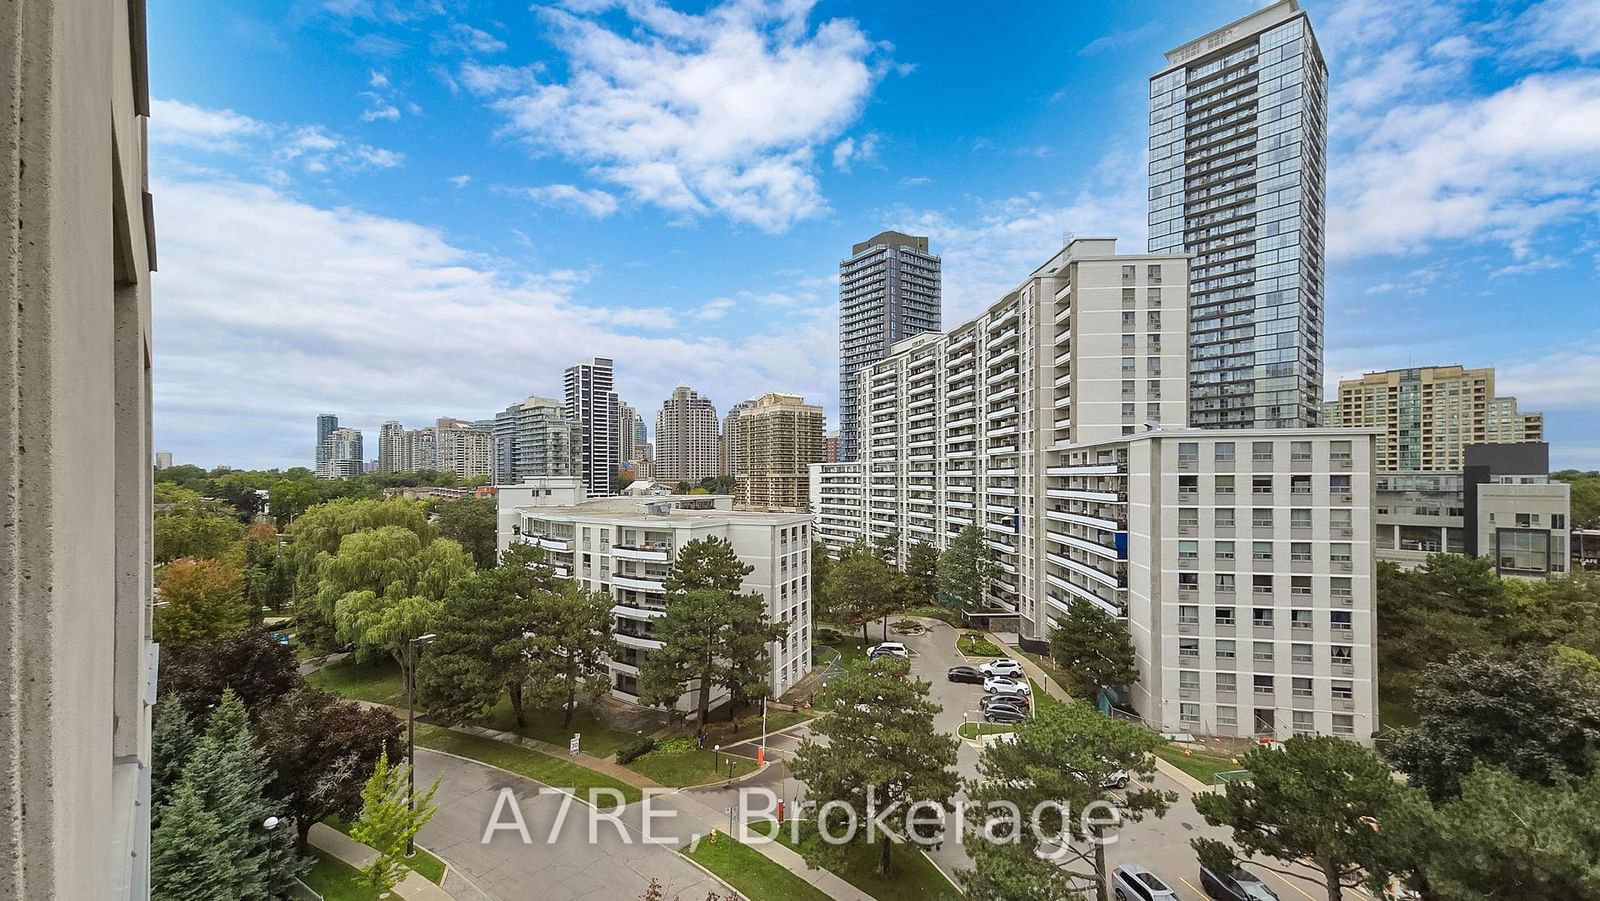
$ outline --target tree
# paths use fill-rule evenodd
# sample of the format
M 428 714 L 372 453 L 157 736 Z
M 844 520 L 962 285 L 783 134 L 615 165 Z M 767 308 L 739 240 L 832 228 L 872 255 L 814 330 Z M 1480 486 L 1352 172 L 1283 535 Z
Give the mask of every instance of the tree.
M 890 660 L 871 661 L 863 671 L 848 672 L 830 682 L 827 710 L 813 725 L 812 732 L 828 739 L 825 744 L 806 737 L 790 765 L 793 775 L 808 786 L 808 799 L 817 806 L 818 826 L 835 835 L 844 834 L 845 811 L 831 802 L 840 802 L 863 821 L 884 812 L 881 822 L 888 828 L 879 836 L 875 830 L 860 830 L 851 843 L 878 841 L 878 875 L 888 875 L 892 868 L 892 834 L 908 839 L 908 809 L 922 803 L 947 811 L 960 782 L 954 770 L 959 740 L 933 725 L 940 706 L 928 700 L 929 683 L 910 677 Z M 848 853 L 847 846 L 833 845 L 812 834 L 801 846 L 801 853 L 812 866 L 841 864 Z M 936 836 L 920 835 L 924 842 Z
M 178 699 L 191 720 L 204 715 L 226 690 L 232 690 L 254 717 L 266 706 L 304 684 L 294 651 L 279 642 L 265 629 L 258 626 L 211 640 L 163 649 L 158 679 L 161 697 Z
M 1304 860 L 1320 872 L 1329 901 L 1341 901 L 1344 888 L 1365 885 L 1377 895 L 1393 874 L 1406 868 L 1391 834 L 1383 833 L 1381 824 L 1407 808 L 1410 789 L 1394 781 L 1388 768 L 1367 748 L 1333 736 L 1296 736 L 1283 743 L 1280 751 L 1261 747 L 1246 754 L 1241 763 L 1252 774 L 1249 781 L 1229 782 L 1221 792 L 1195 795 L 1192 802 L 1209 825 L 1231 827 L 1233 840 L 1246 855 L 1262 854 L 1282 860 Z M 1233 853 L 1218 842 L 1201 839 L 1191 842 L 1204 860 L 1216 861 Z M 1254 860 L 1254 865 L 1292 876 L 1300 875 Z
M 723 674 L 722 685 L 729 693 L 728 720 L 733 721 L 738 710 L 770 694 L 771 659 L 769 644 L 784 637 L 785 631 L 783 624 L 767 622 L 766 598 L 759 594 L 733 595 L 730 602 L 734 609 L 734 625 L 726 635 L 727 666 Z
M 541 590 L 535 593 L 533 628 L 529 646 L 527 681 L 538 687 L 542 697 L 561 700 L 564 712 L 563 726 L 569 726 L 580 694 L 588 694 L 603 686 L 608 673 L 607 660 L 615 651 L 611 611 L 614 601 L 608 593 L 586 591 L 577 582 L 567 581 L 553 590 Z M 668 601 L 669 612 L 676 601 Z
M 1389 563 L 1379 563 L 1375 590 L 1379 620 L 1386 624 L 1378 636 L 1378 668 L 1381 692 L 1392 703 L 1408 704 L 1418 678 L 1428 664 L 1445 662 L 1452 654 L 1462 651 L 1489 652 L 1502 647 L 1520 630 L 1512 624 L 1513 609 L 1502 581 L 1494 571 L 1492 561 L 1452 554 L 1434 554 L 1417 570 L 1407 571 Z
M 831 602 L 834 617 L 845 623 L 862 626 L 864 644 L 870 640 L 867 629 L 870 622 L 898 610 L 902 596 L 898 576 L 873 554 L 852 554 L 834 566 L 829 574 L 826 590 Z
M 938 596 L 939 602 L 963 613 L 972 613 L 982 608 L 986 602 L 986 588 L 993 565 L 994 554 L 983 542 L 981 534 L 975 525 L 969 525 L 962 530 L 940 555 L 937 566 Z
M 238 541 L 244 530 L 236 516 L 218 504 L 204 502 L 194 495 L 192 500 L 187 498 L 155 513 L 153 523 L 154 561 L 163 564 L 184 557 L 216 558 L 221 556 Z
M 810 551 L 810 584 L 812 591 L 812 622 L 832 621 L 832 605 L 826 590 L 826 585 L 834 563 L 826 543 L 819 539 L 813 539 Z
M 173 787 L 170 802 L 160 809 L 151 837 L 151 897 L 171 901 L 211 901 L 228 896 L 225 892 L 232 881 L 233 861 L 229 860 L 227 837 L 216 815 L 206 808 L 194 784 L 184 783 Z
M 1543 785 L 1556 785 L 1569 776 L 1588 777 L 1594 769 L 1594 756 L 1600 749 L 1600 687 L 1589 673 L 1545 654 L 1527 654 L 1509 659 L 1462 652 L 1425 670 L 1414 700 L 1420 719 L 1417 727 L 1397 730 L 1384 755 L 1438 804 L 1458 795 L 1461 780 L 1478 764 L 1502 768 L 1521 779 Z
M 368 659 L 385 652 L 398 662 L 408 689 L 414 687 L 413 655 L 410 641 L 431 631 L 450 586 L 471 574 L 473 567 L 469 557 L 454 540 L 438 539 L 424 543 L 415 532 L 401 526 L 386 526 L 345 535 L 335 556 L 319 557 L 320 586 L 314 602 L 335 625 L 337 638 L 355 644 L 358 658 Z
M 872 552 L 883 563 L 892 570 L 897 568 L 899 551 L 899 532 L 895 529 L 886 534 L 873 539 L 871 543 Z
M 441 536 L 455 541 L 470 553 L 479 568 L 490 568 L 496 565 L 497 521 L 497 508 L 495 498 L 463 497 L 441 503 L 437 510 L 437 526 Z
M 748 649 L 738 633 L 749 632 L 770 636 L 774 632 L 766 620 L 764 599 L 758 604 L 741 598 L 730 591 L 713 588 L 695 588 L 670 595 L 664 615 L 655 620 L 655 637 L 663 646 L 645 655 L 639 666 L 639 698 L 645 704 L 671 706 L 689 689 L 697 691 L 697 734 L 704 735 L 712 687 L 733 681 L 732 669 L 749 666 L 748 660 L 735 664 L 733 655 Z M 768 653 L 764 643 L 760 653 Z
M 172 795 L 181 779 L 182 771 L 194 749 L 196 741 L 188 715 L 184 710 L 176 695 L 164 694 L 156 706 L 151 736 L 151 811 L 160 810 Z
M 1551 478 L 1570 485 L 1571 523 L 1573 528 L 1584 529 L 1600 528 L 1600 471 L 1564 470 L 1551 474 Z
M 1139 678 L 1134 652 L 1126 626 L 1108 613 L 1085 600 L 1072 599 L 1064 616 L 1050 635 L 1051 657 L 1066 673 L 1070 684 L 1066 686 L 1072 695 L 1096 703 L 1101 689 L 1129 685 Z
M 1042 811 L 1039 817 L 1019 819 L 1014 827 L 1018 841 L 1011 843 L 978 842 L 969 847 L 975 866 L 963 875 L 968 895 L 987 898 L 1077 899 L 1088 886 L 1103 900 L 1108 872 L 1100 831 L 1081 817 L 1103 805 L 1116 808 L 1123 822 L 1137 822 L 1147 815 L 1162 816 L 1178 796 L 1174 793 L 1134 786 L 1116 795 L 1106 789 L 1119 771 L 1134 775 L 1145 785 L 1154 782 L 1154 754 L 1164 740 L 1139 726 L 1103 716 L 1086 702 L 1041 705 L 1038 715 L 1018 728 L 1014 741 L 991 744 L 981 752 L 978 768 L 980 778 L 968 783 L 968 821 L 974 829 L 986 829 L 990 805 L 1014 804 L 1019 811 Z M 1068 865 L 1040 857 L 1039 852 L 1057 849 Z M 1073 847 L 1090 839 L 1093 852 Z M 1071 861 L 1088 871 L 1069 869 Z
M 403 764 L 391 767 L 386 753 L 379 758 L 363 790 L 361 814 L 350 830 L 350 837 L 374 849 L 378 854 L 362 871 L 362 881 L 377 895 L 382 896 L 400 882 L 407 868 L 404 862 L 407 845 L 435 813 L 433 798 L 439 784 L 437 780 L 426 791 L 416 795 L 414 805 L 408 801 L 409 765 Z
M 289 603 L 291 588 L 287 566 L 280 563 L 277 530 L 269 523 L 257 523 L 248 530 L 241 542 L 241 552 L 243 576 L 243 595 L 251 622 L 259 622 L 264 609 L 281 610 Z
M 695 589 L 711 589 L 728 592 L 739 592 L 743 577 L 753 572 L 755 568 L 740 562 L 731 542 L 715 536 L 690 541 L 678 550 L 664 587 L 669 597 Z
M 938 596 L 938 574 L 939 552 L 930 544 L 921 541 L 912 543 L 908 552 L 905 573 L 908 580 L 907 587 L 914 603 L 936 603 Z
M 350 820 L 360 811 L 362 785 L 382 755 L 400 755 L 400 722 L 391 712 L 346 701 L 306 685 L 261 712 L 257 728 L 265 762 L 274 775 L 267 792 L 280 800 L 295 822 L 298 847 L 304 850 L 311 825 L 335 815 Z
M 154 638 L 166 646 L 211 639 L 240 630 L 246 623 L 250 615 L 243 598 L 243 578 L 236 568 L 219 560 L 187 557 L 172 561 L 162 568 L 159 583 L 161 603 L 156 609 L 154 621 Z

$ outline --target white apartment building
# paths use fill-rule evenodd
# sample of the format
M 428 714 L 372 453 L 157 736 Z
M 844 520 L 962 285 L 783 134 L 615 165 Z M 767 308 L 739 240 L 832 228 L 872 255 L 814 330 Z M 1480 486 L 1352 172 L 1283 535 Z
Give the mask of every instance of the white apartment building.
M 820 538 L 831 548 L 865 537 L 897 536 L 902 559 L 913 541 L 941 548 L 969 524 L 981 529 L 998 567 L 986 592 L 990 613 L 1016 614 L 1021 635 L 1032 647 L 1044 639 L 1073 598 L 1096 604 L 1127 621 L 1140 659 L 1141 680 L 1126 700 L 1155 728 L 1252 738 L 1302 730 L 1369 738 L 1376 726 L 1372 683 L 1371 443 L 1376 432 L 1338 429 L 1196 432 L 1187 428 L 1187 255 L 1117 255 L 1113 238 L 1078 238 L 977 318 L 945 333 L 918 336 L 861 373 L 862 461 L 814 466 L 811 495 Z M 1211 575 L 1204 610 L 1215 624 L 1224 605 L 1216 594 L 1219 570 L 1200 571 L 1200 534 L 1179 535 L 1177 523 L 1250 520 L 1249 602 L 1276 630 L 1261 649 L 1260 670 L 1241 670 L 1252 686 L 1246 702 L 1228 704 L 1214 672 L 1200 670 L 1190 639 L 1202 606 L 1196 585 Z M 1202 497 L 1199 470 L 1177 470 L 1179 451 L 1188 467 L 1205 449 L 1216 456 L 1245 453 L 1239 474 L 1209 481 Z M 1255 507 L 1222 490 L 1246 491 L 1267 509 L 1255 534 Z M 1292 641 L 1308 614 L 1319 640 Z M 1255 703 L 1254 676 L 1274 693 Z M 1208 672 L 1210 692 L 1194 691 L 1194 680 Z M 1216 533 L 1204 551 L 1215 561 Z
M 611 493 L 613 481 L 620 459 L 616 426 L 619 400 L 614 390 L 614 366 L 612 358 L 593 357 L 567 368 L 564 373 L 564 401 L 566 418 L 580 427 L 579 471 L 586 489 L 593 496 L 603 496 Z
M 441 418 L 436 421 L 435 434 L 435 450 L 438 470 L 454 473 L 458 478 L 493 477 L 493 431 L 476 428 L 469 422 L 457 419 Z
M 615 633 L 623 652 L 610 662 L 612 695 L 636 704 L 638 668 L 642 657 L 662 646 L 653 636 L 655 620 L 664 615 L 667 600 L 664 585 L 678 550 L 692 541 L 715 536 L 731 543 L 740 560 L 754 569 L 744 579 L 740 590 L 766 597 L 769 621 L 786 625 L 786 636 L 769 645 L 772 667 L 769 689 L 775 698 L 809 673 L 812 658 L 810 562 L 811 516 L 804 514 L 734 512 L 730 496 L 626 496 L 586 499 L 577 477 L 539 479 L 498 489 L 499 547 L 504 550 L 513 540 L 536 544 L 545 550 L 558 576 L 577 579 L 586 589 L 608 592 L 614 597 Z M 692 691 L 679 700 L 678 709 L 693 710 L 698 699 Z M 712 693 L 714 705 L 727 695 L 718 687 Z
M 692 483 L 720 474 L 721 438 L 718 416 L 711 400 L 680 384 L 663 404 L 657 416 L 655 452 L 656 479 L 667 483 L 688 482 Z

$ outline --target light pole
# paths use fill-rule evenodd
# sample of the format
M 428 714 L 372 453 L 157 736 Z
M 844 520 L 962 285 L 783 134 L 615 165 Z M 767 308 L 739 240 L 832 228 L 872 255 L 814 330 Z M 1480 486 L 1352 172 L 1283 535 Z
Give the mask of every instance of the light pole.
M 430 643 L 436 639 L 436 633 L 427 633 L 409 640 L 407 644 L 407 660 L 406 689 L 408 714 L 407 727 L 408 749 L 408 776 L 407 797 L 408 811 L 414 819 L 415 813 L 414 791 L 415 787 L 414 696 L 415 668 L 415 649 L 417 645 Z M 415 851 L 413 834 L 408 834 L 405 854 L 408 858 L 414 856 Z

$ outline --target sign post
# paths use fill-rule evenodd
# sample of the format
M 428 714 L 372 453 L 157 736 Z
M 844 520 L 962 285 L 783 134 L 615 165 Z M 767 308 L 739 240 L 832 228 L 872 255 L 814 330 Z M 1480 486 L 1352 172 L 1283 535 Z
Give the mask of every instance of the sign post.
M 569 749 L 568 747 L 569 758 L 575 758 L 578 754 L 580 750 L 580 741 L 581 733 L 574 733 L 569 742 Z

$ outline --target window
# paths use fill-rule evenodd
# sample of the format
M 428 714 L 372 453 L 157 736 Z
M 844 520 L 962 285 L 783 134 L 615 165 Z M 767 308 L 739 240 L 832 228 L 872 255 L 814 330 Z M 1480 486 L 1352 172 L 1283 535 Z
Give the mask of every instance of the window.
M 1235 484 L 1235 477 L 1231 475 L 1217 475 L 1215 478 L 1215 490 L 1217 495 L 1226 497 L 1230 497 L 1234 494 Z
M 1162 270 L 1160 264 L 1149 264 L 1147 267 L 1147 281 L 1151 284 L 1160 284 L 1162 280 Z
M 1264 476 L 1252 476 L 1252 491 L 1254 495 L 1261 496 L 1265 495 L 1270 497 L 1273 491 L 1273 478 L 1269 475 Z
M 1155 376 L 1160 375 L 1161 371 L 1161 358 L 1156 356 L 1147 357 L 1146 370 L 1148 375 Z
M 1299 665 L 1311 665 L 1314 663 L 1313 646 L 1309 644 L 1293 644 L 1291 647 L 1291 663 Z
M 1564 531 L 1566 527 L 1565 525 L 1566 515 L 1552 512 L 1551 517 L 1551 529 L 1554 531 Z
M 1255 693 L 1270 695 L 1275 692 L 1275 687 L 1274 676 L 1258 674 L 1253 676 L 1253 684 Z
M 1147 384 L 1147 397 L 1158 400 L 1161 396 L 1161 382 L 1158 380 L 1149 380 Z
M 1353 559 L 1352 555 L 1351 544 L 1343 542 L 1337 542 L 1329 544 L 1330 554 L 1330 562 L 1337 563 L 1350 563 Z
M 1179 656 L 1182 658 L 1198 658 L 1199 654 L 1199 638 L 1179 638 Z
M 1271 441 L 1258 441 L 1252 443 L 1252 459 L 1257 462 L 1271 462 L 1273 459 L 1273 446 Z
M 1159 288 L 1147 288 L 1147 305 L 1153 308 L 1159 308 L 1161 305 L 1161 292 Z
M 1214 459 L 1218 462 L 1232 462 L 1234 459 L 1235 448 L 1233 442 L 1217 442 L 1214 446 Z
M 1349 598 L 1353 596 L 1352 578 L 1346 577 L 1332 577 L 1330 581 L 1330 595 L 1336 598 Z
M 1231 607 L 1216 607 L 1214 615 L 1215 617 L 1215 624 L 1219 626 L 1231 626 L 1235 625 L 1235 608 Z
M 1124 311 L 1121 315 L 1122 329 L 1129 330 L 1133 329 L 1135 325 L 1136 315 L 1133 311 Z M 1132 289 L 1124 290 L 1125 300 L 1132 301 Z
M 1131 379 L 1123 379 L 1121 385 L 1121 396 L 1125 399 L 1136 397 L 1135 381 Z
M 1161 408 L 1159 403 L 1147 403 L 1147 413 L 1146 418 L 1152 422 L 1159 422 L 1161 415 Z
M 1122 305 L 1125 309 L 1131 309 L 1134 305 L 1136 301 L 1136 292 L 1134 288 L 1126 287 L 1122 289 L 1121 297 Z
M 1179 715 L 1181 723 L 1198 725 L 1200 721 L 1199 705 L 1195 703 L 1180 703 L 1180 710 Z
M 1231 660 L 1236 658 L 1235 641 L 1228 639 L 1220 639 L 1216 641 L 1216 657 L 1219 659 Z
M 1309 562 L 1312 558 L 1311 544 L 1308 542 L 1291 542 L 1290 557 L 1291 561 L 1302 562 Z
M 1309 529 L 1313 527 L 1312 510 L 1308 508 L 1293 508 L 1290 512 L 1290 524 L 1292 529 Z
M 1353 665 L 1353 647 L 1348 645 L 1332 645 L 1330 648 L 1330 658 L 1333 664 L 1338 665 Z
M 1306 677 L 1294 677 L 1292 680 L 1292 693 L 1294 697 L 1310 698 L 1314 696 L 1313 683 L 1313 679 Z
M 1353 522 L 1351 511 L 1347 509 L 1335 509 L 1329 511 L 1329 518 L 1331 527 L 1335 530 L 1336 534 L 1348 534 Z M 1337 530 L 1345 530 L 1343 533 Z
M 1348 633 L 1353 631 L 1353 615 L 1351 611 L 1331 611 L 1329 615 L 1331 628 L 1336 632 L 1341 632 Z
M 1220 706 L 1216 708 L 1217 716 L 1217 723 L 1219 727 L 1224 727 L 1237 728 L 1237 711 L 1235 706 Z
M 1130 417 L 1134 415 L 1135 409 L 1135 404 L 1131 403 L 1124 403 L 1121 405 L 1122 411 L 1122 417 Z
M 1295 735 L 1309 735 L 1314 733 L 1314 719 L 1315 715 L 1313 711 L 1294 710 L 1292 714 L 1292 727 Z
M 1199 621 L 1199 608 L 1195 605 L 1179 605 L 1178 612 L 1178 621 L 1180 625 L 1198 625 Z
M 1125 373 L 1132 373 L 1136 371 L 1135 358 L 1130 356 L 1121 357 L 1121 371 Z
M 1291 478 L 1291 494 L 1298 495 L 1308 495 L 1312 492 L 1311 480 L 1311 476 L 1307 475 L 1293 475 Z
M 1215 558 L 1219 560 L 1230 560 L 1235 558 L 1235 549 L 1234 542 L 1230 541 L 1217 541 L 1215 544 Z
M 1161 327 L 1161 315 L 1159 311 L 1152 310 L 1147 313 L 1147 328 L 1151 331 L 1159 331 Z M 1153 335 L 1151 337 L 1153 341 L 1157 336 Z
M 1347 440 L 1330 441 L 1330 461 L 1337 463 L 1349 462 L 1352 458 L 1352 443 Z
M 1310 596 L 1312 593 L 1312 582 L 1310 576 L 1291 576 L 1291 594 L 1299 596 Z
M 1341 495 L 1351 493 L 1351 477 L 1348 475 L 1337 475 L 1330 475 L 1330 493 L 1334 495 Z
M 1253 659 L 1258 662 L 1272 662 L 1274 659 L 1274 648 L 1272 642 L 1268 641 L 1257 641 L 1253 643 Z
M 1332 680 L 1330 689 L 1332 697 L 1337 700 L 1353 700 L 1354 694 L 1352 682 L 1344 680 Z
M 1237 676 L 1233 673 L 1217 673 L 1215 676 L 1215 690 L 1218 692 L 1226 692 L 1231 693 L 1236 691 L 1237 685 Z
M 1123 352 L 1133 352 L 1136 348 L 1134 335 L 1130 333 L 1124 333 L 1122 337 L 1121 347 Z
M 1214 525 L 1218 528 L 1233 528 L 1235 524 L 1235 512 L 1234 508 L 1216 508 L 1214 515 Z
M 1136 265 L 1123 265 L 1121 268 L 1122 280 L 1123 284 L 1132 284 L 1136 277 Z
M 1252 622 L 1254 627 L 1261 628 L 1271 628 L 1274 624 L 1274 615 L 1275 611 L 1271 608 L 1266 608 L 1258 607 L 1253 609 L 1252 614 Z
M 1198 591 L 1198 574 L 1193 572 L 1180 572 L 1178 575 L 1178 587 L 1180 591 Z
M 1188 494 L 1192 495 L 1197 493 L 1198 485 L 1198 475 L 1178 475 L 1178 489 L 1181 494 Z
M 1332 732 L 1336 735 L 1353 735 L 1355 731 L 1354 720 L 1354 716 L 1349 714 L 1337 714 L 1332 715 Z
M 1254 527 L 1269 528 L 1273 527 L 1273 512 L 1271 508 L 1254 508 L 1252 512 L 1252 523 Z
M 1291 612 L 1291 625 L 1294 630 L 1309 630 L 1313 628 L 1313 612 L 1308 609 L 1293 609 Z
M 1198 559 L 1198 542 L 1194 540 L 1180 540 L 1178 543 L 1178 557 L 1180 561 L 1193 561 Z
M 1291 444 L 1291 460 L 1297 462 L 1312 460 L 1312 445 L 1310 441 L 1293 441 Z
M 1198 508 L 1192 507 L 1180 507 L 1178 511 L 1178 526 L 1182 528 L 1198 527 Z
M 1184 670 L 1179 672 L 1179 684 L 1180 690 L 1189 691 L 1200 691 L 1200 675 L 1198 671 L 1192 670 Z
M 1273 543 L 1270 541 L 1257 541 L 1252 543 L 1252 559 L 1259 561 L 1271 561 L 1273 558 Z
M 1235 590 L 1235 578 L 1233 574 L 1225 573 L 1218 573 L 1215 577 L 1215 590 L 1217 594 L 1232 595 Z

